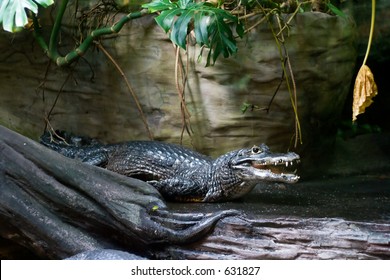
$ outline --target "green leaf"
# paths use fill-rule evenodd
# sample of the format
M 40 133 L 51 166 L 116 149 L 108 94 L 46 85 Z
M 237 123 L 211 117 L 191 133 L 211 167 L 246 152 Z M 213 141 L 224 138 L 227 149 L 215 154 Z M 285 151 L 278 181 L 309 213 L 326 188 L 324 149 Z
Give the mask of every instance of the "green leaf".
M 54 0 L 34 0 L 34 2 L 38 3 L 40 5 L 45 8 L 49 7 L 50 6 L 54 3 Z
M 186 40 L 188 32 L 188 25 L 189 23 L 192 19 L 194 12 L 193 10 L 184 10 L 184 11 L 179 17 L 173 24 L 171 31 L 170 39 L 177 45 L 184 49 L 186 49 Z
M 29 10 L 36 14 L 38 13 L 38 4 L 44 7 L 48 7 L 54 3 L 53 0 L 1 0 L 0 7 L 0 22 L 3 26 L 4 30 L 11 32 L 13 32 L 25 26 L 28 22 L 25 8 Z
M 194 20 L 194 30 L 197 43 L 201 46 L 205 45 L 210 48 L 209 43 L 209 36 L 208 27 L 213 19 L 212 18 L 212 17 L 206 14 L 199 13 L 195 13 Z
M 253 105 L 246 102 L 245 102 L 241 105 L 240 109 L 243 114 Z
M 344 18 L 346 17 L 345 13 L 343 12 L 338 8 L 331 3 L 329 3 L 331 2 L 327 3 L 328 8 L 336 15 Z
M 226 20 L 230 20 L 235 21 L 238 25 L 238 21 L 235 17 L 223 10 L 220 10 L 214 14 L 214 18 L 213 23 L 210 27 L 209 32 L 212 36 L 210 41 L 211 45 L 209 54 L 208 54 L 206 66 L 213 65 L 217 59 L 221 54 L 226 58 L 233 54 L 237 52 L 236 42 L 234 38 L 232 30 L 230 25 L 226 23 Z
M 238 23 L 237 21 L 236 28 L 236 32 L 241 39 L 243 37 L 245 33 L 245 29 L 243 25 Z
M 193 0 L 180 0 L 176 3 L 178 3 L 178 7 L 182 9 L 186 9 L 188 5 L 193 3 Z
M 149 11 L 149 12 L 153 13 L 170 9 L 178 8 L 176 3 L 173 3 L 169 0 L 154 0 L 154 1 L 142 5 L 142 7 L 148 9 Z
M 142 6 L 153 12 L 157 11 L 162 12 L 155 19 L 159 26 L 167 33 L 169 32 L 169 36 L 172 42 L 185 50 L 188 34 L 193 30 L 195 34 L 197 44 L 201 46 L 209 49 L 206 66 L 214 64 L 217 59 L 220 55 L 227 57 L 237 52 L 236 42 L 233 31 L 242 38 L 244 31 L 243 26 L 239 23 L 238 18 L 230 13 L 207 2 L 195 2 L 195 0 L 179 0 L 175 2 L 168 0 L 156 0 L 148 4 Z
M 171 27 L 176 15 L 178 15 L 182 13 L 182 10 L 178 9 L 172 9 L 170 10 L 166 10 L 162 11 L 160 15 L 155 18 L 156 21 L 159 26 L 167 33 L 171 28 Z

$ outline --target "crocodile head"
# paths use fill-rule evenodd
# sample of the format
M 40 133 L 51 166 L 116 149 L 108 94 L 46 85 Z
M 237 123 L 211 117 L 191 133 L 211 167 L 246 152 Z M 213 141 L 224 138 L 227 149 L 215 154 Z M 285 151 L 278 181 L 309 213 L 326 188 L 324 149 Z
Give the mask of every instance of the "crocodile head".
M 254 146 L 248 149 L 242 149 L 231 152 L 220 157 L 214 162 L 215 171 L 214 174 L 215 178 L 210 182 L 219 182 L 219 184 L 214 184 L 209 190 L 203 201 L 210 202 L 215 201 L 230 200 L 239 198 L 248 193 L 254 188 L 256 184 L 266 181 L 272 181 L 290 183 L 294 183 L 298 181 L 299 177 L 296 173 L 296 166 L 300 159 L 298 155 L 292 152 L 286 153 L 271 153 L 269 148 L 264 143 L 259 146 Z
M 269 148 L 264 143 L 259 146 L 254 146 L 249 149 L 242 149 L 238 151 L 235 156 L 231 158 L 230 166 L 234 171 L 235 175 L 242 179 L 244 181 L 273 181 L 289 183 L 294 183 L 298 181 L 299 177 L 296 173 L 296 166 L 300 159 L 299 155 L 293 152 L 285 153 L 272 153 Z

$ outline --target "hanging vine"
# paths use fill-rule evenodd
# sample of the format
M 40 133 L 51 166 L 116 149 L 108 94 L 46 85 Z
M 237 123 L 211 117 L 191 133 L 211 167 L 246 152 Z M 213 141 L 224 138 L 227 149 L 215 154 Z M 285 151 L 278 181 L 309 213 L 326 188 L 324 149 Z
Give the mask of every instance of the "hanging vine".
M 182 138 L 185 131 L 191 136 L 190 113 L 186 106 L 185 93 L 188 72 L 184 65 L 180 55 L 180 49 L 187 50 L 189 35 L 194 36 L 196 42 L 200 48 L 200 56 L 206 56 L 206 66 L 213 66 L 219 57 L 230 57 L 238 51 L 236 40 L 263 23 L 267 23 L 273 34 L 281 59 L 282 77 L 289 92 L 295 120 L 295 147 L 302 139 L 297 104 L 296 88 L 292 66 L 285 43 L 285 38 L 289 32 L 291 22 L 297 13 L 310 9 L 313 10 L 327 12 L 342 16 L 342 12 L 329 0 L 229 0 L 155 0 L 137 7 L 135 11 L 126 11 L 126 5 L 118 5 L 119 0 L 101 0 L 89 10 L 83 12 L 78 25 L 79 29 L 79 35 L 74 49 L 63 55 L 58 50 L 59 40 L 64 14 L 68 8 L 69 0 L 58 0 L 57 13 L 48 41 L 43 34 L 43 30 L 39 23 L 38 12 L 38 6 L 45 8 L 53 4 L 54 0 L 26 0 L 20 1 L 3 0 L 0 4 L 0 23 L 6 31 L 15 32 L 28 25 L 33 32 L 38 44 L 44 51 L 48 58 L 58 66 L 69 65 L 81 58 L 90 47 L 95 45 L 104 53 L 113 64 L 124 80 L 138 110 L 150 138 L 152 135 L 137 97 L 123 71 L 115 60 L 102 46 L 101 40 L 117 34 L 130 21 L 149 14 L 155 14 L 156 23 L 167 33 L 175 48 L 176 55 L 175 78 L 182 117 Z M 117 21 L 113 21 L 116 15 L 126 13 Z M 257 108 L 252 104 L 247 104 L 243 111 L 250 106 Z M 272 24 L 272 20 L 276 20 L 277 28 Z M 273 100 L 273 96 L 267 109 L 268 112 Z M 75 16 L 77 12 L 78 1 L 76 1 Z M 278 93 L 279 85 L 276 90 L 274 96 Z M 132 1 L 122 1 L 128 4 Z M 254 22 L 248 20 L 255 18 Z

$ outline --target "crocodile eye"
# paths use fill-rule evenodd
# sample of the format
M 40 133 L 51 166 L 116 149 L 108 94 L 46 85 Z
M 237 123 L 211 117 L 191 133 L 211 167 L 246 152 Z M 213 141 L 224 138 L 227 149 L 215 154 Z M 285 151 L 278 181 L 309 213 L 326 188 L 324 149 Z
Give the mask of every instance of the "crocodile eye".
M 254 154 L 258 154 L 262 152 L 262 150 L 257 146 L 253 146 L 252 149 L 252 153 Z

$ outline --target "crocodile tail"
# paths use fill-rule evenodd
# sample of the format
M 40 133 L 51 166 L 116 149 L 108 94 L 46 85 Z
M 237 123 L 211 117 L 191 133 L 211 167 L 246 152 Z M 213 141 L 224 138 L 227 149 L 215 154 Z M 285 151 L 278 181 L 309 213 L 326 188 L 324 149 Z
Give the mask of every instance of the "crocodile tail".
M 45 145 L 49 146 L 54 143 L 57 147 L 58 145 L 62 146 L 66 146 L 83 147 L 94 145 L 103 144 L 96 140 L 96 139 L 83 136 L 77 136 L 73 134 L 69 133 L 65 131 L 56 130 L 55 132 L 47 131 L 40 137 L 40 142 Z
M 64 131 L 57 131 L 53 132 L 47 131 L 40 137 L 40 143 L 49 148 L 67 157 L 77 159 L 89 164 L 94 165 L 102 166 L 106 163 L 107 157 L 106 148 L 100 142 L 95 139 L 87 137 L 76 136 L 72 134 L 68 133 Z

